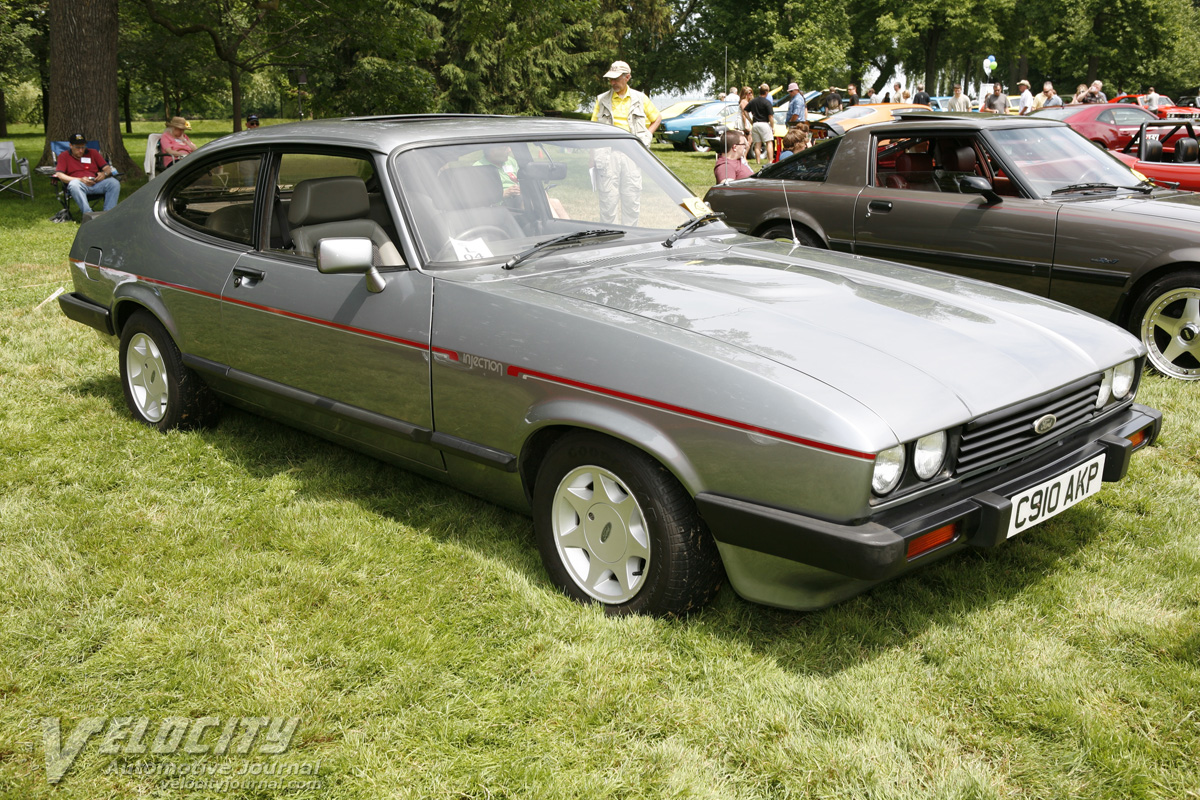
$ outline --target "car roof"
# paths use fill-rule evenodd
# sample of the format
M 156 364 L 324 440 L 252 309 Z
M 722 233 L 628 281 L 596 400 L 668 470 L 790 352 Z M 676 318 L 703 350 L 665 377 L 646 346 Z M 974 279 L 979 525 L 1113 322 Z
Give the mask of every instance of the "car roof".
M 355 146 L 388 153 L 399 146 L 423 142 L 456 143 L 522 137 L 563 137 L 632 136 L 624 130 L 594 122 L 561 117 L 501 116 L 466 114 L 416 114 L 328 119 L 296 122 L 264 127 L 227 136 L 205 146 L 206 151 L 255 143 L 276 143 Z
M 972 130 L 1007 129 L 1022 127 L 1063 127 L 1066 123 L 1051 119 L 1036 119 L 1026 116 L 991 114 L 983 114 L 972 112 L 911 111 L 899 113 L 891 125 L 903 130 L 910 128 L 928 128 L 931 122 L 936 122 L 939 127 L 947 129 Z

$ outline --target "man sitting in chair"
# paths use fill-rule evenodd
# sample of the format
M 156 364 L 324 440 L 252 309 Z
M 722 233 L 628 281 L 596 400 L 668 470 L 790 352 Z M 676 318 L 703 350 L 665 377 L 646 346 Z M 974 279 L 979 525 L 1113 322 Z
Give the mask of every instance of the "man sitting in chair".
M 88 196 L 104 195 L 104 211 L 111 210 L 117 204 L 121 185 L 113 175 L 115 171 L 98 152 L 87 147 L 87 141 L 81 133 L 74 133 L 68 138 L 70 149 L 60 154 L 56 164 L 55 178 L 63 182 L 71 196 L 81 211 L 89 211 Z

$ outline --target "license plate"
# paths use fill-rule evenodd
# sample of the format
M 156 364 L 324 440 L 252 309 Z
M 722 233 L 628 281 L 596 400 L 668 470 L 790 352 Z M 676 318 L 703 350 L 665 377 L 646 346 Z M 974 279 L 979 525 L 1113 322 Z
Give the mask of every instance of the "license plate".
M 1007 537 L 1010 538 L 1039 523 L 1058 514 L 1099 491 L 1103 485 L 1102 475 L 1105 458 L 1103 454 L 1039 485 L 1026 490 L 1010 498 L 1012 509 Z

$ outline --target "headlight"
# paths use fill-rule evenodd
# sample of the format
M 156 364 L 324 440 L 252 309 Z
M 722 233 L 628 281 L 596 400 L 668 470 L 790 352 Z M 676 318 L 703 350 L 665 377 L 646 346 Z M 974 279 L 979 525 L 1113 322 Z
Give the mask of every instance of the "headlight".
M 1096 401 L 1096 408 L 1101 408 L 1109 402 L 1112 393 L 1113 375 L 1113 370 L 1109 369 L 1103 373 L 1102 381 Z
M 885 495 L 895 489 L 903 475 L 905 456 L 905 449 L 903 445 L 898 445 L 880 453 L 876 458 L 872 481 L 872 489 L 878 495 Z
M 924 480 L 928 480 L 939 473 L 944 463 L 947 450 L 947 437 L 944 431 L 928 435 L 917 440 L 914 450 L 914 467 L 918 477 Z
M 1111 389 L 1113 397 L 1119 400 L 1127 397 L 1133 388 L 1136 375 L 1136 362 L 1130 360 L 1115 367 L 1112 372 L 1112 384 Z

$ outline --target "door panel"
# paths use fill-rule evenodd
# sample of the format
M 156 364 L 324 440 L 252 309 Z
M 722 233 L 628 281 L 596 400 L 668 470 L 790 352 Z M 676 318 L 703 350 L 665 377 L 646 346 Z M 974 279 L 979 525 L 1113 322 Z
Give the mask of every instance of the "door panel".
M 396 433 L 414 427 L 426 433 L 433 428 L 430 387 L 429 330 L 432 301 L 432 279 L 414 270 L 386 272 L 386 290 L 377 294 L 368 292 L 364 275 L 324 275 L 309 260 L 273 254 L 246 253 L 230 273 L 222 294 L 222 325 L 228 366 L 304 393 L 308 423 L 318 418 L 318 426 L 378 448 L 386 435 L 388 449 L 405 458 L 442 468 L 441 453 L 420 442 Z M 372 414 L 400 423 L 383 427 L 371 424 Z

